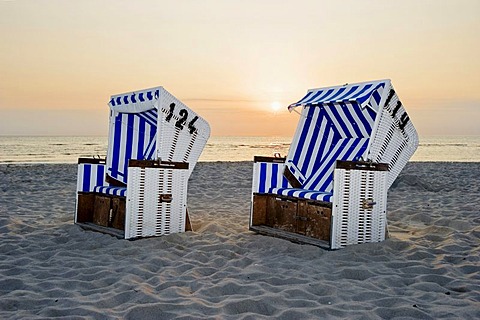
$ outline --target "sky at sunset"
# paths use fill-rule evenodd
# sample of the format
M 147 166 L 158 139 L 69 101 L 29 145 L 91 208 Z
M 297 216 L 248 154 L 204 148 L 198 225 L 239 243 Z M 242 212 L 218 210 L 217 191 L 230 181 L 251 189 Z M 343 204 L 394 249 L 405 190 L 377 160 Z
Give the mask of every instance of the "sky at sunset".
M 433 135 L 480 135 L 480 0 L 428 1 L 424 0 L 386 1 L 368 0 L 360 1 L 248 0 L 134 1 L 0 0 L 0 135 L 107 135 L 109 95 L 158 86 L 162 86 L 209 121 L 214 136 L 292 136 L 299 116 L 286 110 L 287 105 L 303 97 L 309 88 L 390 78 L 421 137 Z

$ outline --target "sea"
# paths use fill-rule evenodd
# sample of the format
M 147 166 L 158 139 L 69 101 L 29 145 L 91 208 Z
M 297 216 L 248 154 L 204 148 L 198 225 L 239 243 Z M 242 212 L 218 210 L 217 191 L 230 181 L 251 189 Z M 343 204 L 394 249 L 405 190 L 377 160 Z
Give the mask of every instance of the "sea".
M 52 163 L 76 163 L 79 157 L 105 157 L 107 148 L 107 136 L 0 136 L 0 164 Z M 271 156 L 275 154 L 286 155 L 291 142 L 292 137 L 211 137 L 208 142 L 201 156 L 200 161 L 212 162 L 217 161 L 252 161 L 254 156 Z M 430 162 L 480 162 L 480 136 L 431 136 L 429 137 L 420 137 L 420 144 L 411 161 Z

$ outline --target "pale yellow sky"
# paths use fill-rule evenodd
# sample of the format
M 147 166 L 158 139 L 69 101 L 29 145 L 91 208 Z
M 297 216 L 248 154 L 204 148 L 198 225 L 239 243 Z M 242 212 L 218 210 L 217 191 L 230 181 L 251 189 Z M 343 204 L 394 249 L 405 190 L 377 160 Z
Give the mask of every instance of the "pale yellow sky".
M 391 79 L 421 136 L 447 134 L 480 136 L 480 0 L 416 1 L 309 1 L 251 0 L 132 1 L 0 0 L 0 135 L 106 135 L 109 95 L 161 85 L 207 119 L 211 125 L 213 135 L 269 135 L 292 136 L 298 117 L 286 111 L 286 106 L 302 97 L 308 88 L 387 78 Z M 279 102 L 285 107 L 275 113 L 272 107 L 273 102 Z

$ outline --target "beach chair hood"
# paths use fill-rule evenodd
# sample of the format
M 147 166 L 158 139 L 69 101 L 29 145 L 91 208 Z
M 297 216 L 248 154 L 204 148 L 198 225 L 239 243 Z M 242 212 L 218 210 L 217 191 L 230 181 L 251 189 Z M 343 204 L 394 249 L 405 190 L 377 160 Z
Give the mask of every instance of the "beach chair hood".
M 127 175 L 128 161 L 132 159 L 139 160 L 155 160 L 179 162 L 186 162 L 190 163 L 189 170 L 191 174 L 210 135 L 210 126 L 205 120 L 162 87 L 147 89 L 112 96 L 108 104 L 110 108 L 109 145 L 107 156 L 107 175 L 121 183 L 127 183 Z
M 287 108 L 291 111 L 298 107 L 302 107 L 299 124 L 286 161 L 287 168 L 306 189 L 310 189 L 331 192 L 333 180 L 333 169 L 337 160 L 356 161 L 360 160 L 367 161 L 388 163 L 390 172 L 388 186 L 391 185 L 418 146 L 418 137 L 416 131 L 393 88 L 390 80 L 386 79 L 345 85 L 313 89 L 308 90 L 307 94 L 297 102 L 292 104 Z

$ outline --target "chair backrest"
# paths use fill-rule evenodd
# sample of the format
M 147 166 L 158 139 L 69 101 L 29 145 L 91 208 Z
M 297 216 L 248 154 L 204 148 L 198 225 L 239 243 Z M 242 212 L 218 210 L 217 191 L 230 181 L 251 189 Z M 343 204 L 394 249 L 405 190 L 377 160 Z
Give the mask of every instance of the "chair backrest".
M 108 176 L 126 185 L 128 174 L 128 163 L 130 159 L 143 160 L 157 160 L 189 163 L 189 174 L 191 173 L 210 135 L 210 128 L 207 122 L 161 87 L 149 89 L 112 96 L 109 105 L 111 110 L 110 115 L 108 150 L 106 163 Z
M 157 127 L 157 110 L 153 109 L 144 112 L 136 113 L 124 113 L 112 111 L 110 127 L 110 137 L 107 161 L 107 169 L 109 176 L 124 183 L 127 183 L 127 176 L 128 162 L 130 159 L 143 160 L 151 160 L 155 159 Z
M 356 161 L 361 160 L 388 163 L 392 172 L 389 176 L 390 185 L 414 152 L 418 144 L 418 138 L 415 130 L 402 106 L 397 112 L 396 116 L 393 111 L 399 100 L 392 88 L 389 80 L 375 81 L 309 90 L 306 96 L 296 103 L 289 106 L 290 111 L 297 107 L 302 107 L 299 123 L 286 160 L 286 167 L 305 189 L 327 192 L 333 192 L 333 174 L 336 161 L 341 160 Z M 401 157 L 395 154 L 401 149 Z M 387 98 L 393 90 L 393 97 Z

